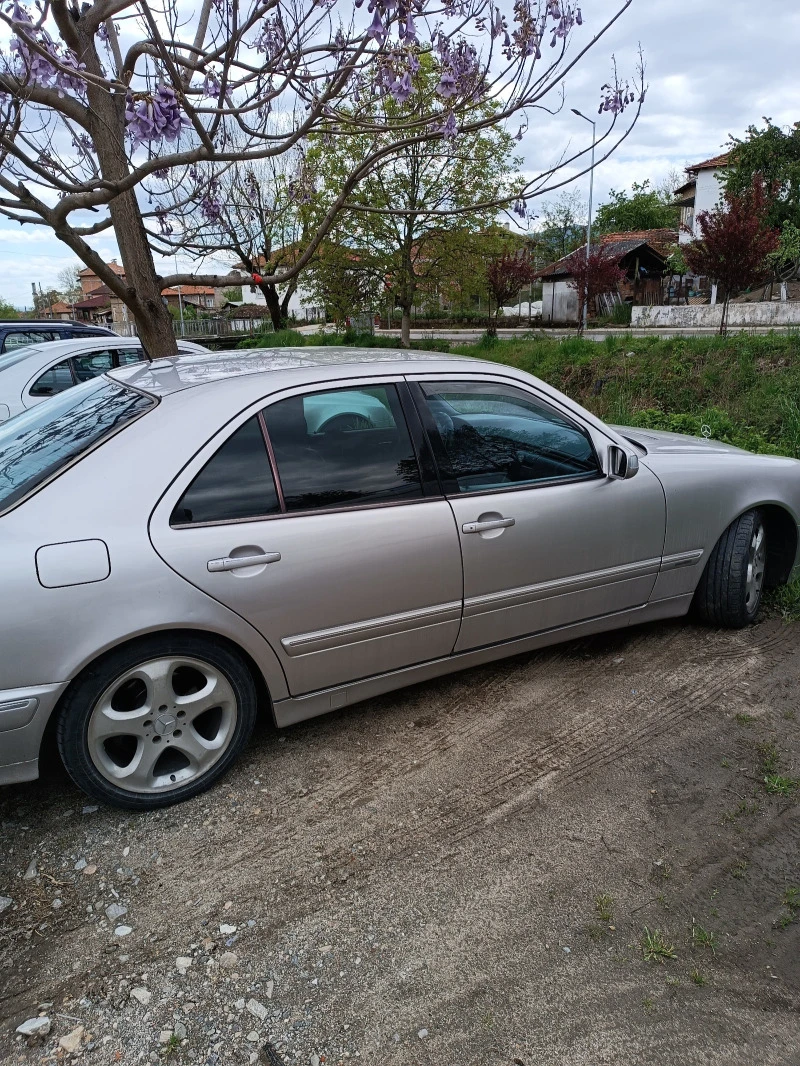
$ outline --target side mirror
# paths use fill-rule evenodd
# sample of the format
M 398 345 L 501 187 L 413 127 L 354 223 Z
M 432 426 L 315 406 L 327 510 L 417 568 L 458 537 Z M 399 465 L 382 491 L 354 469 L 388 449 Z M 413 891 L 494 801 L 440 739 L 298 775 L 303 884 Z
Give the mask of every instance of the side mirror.
M 619 446 L 611 445 L 608 452 L 608 476 L 614 479 L 626 480 L 636 475 L 639 469 L 639 460 L 636 453 L 627 451 Z

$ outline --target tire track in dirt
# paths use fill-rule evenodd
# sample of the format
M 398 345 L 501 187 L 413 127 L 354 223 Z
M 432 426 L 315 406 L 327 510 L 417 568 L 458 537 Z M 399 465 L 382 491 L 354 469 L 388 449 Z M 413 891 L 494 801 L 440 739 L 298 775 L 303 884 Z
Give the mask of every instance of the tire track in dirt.
M 321 831 L 325 842 L 324 865 L 329 876 L 352 867 L 353 853 L 371 844 L 375 817 L 354 815 L 347 832 L 334 838 L 323 829 L 342 808 L 362 808 L 391 793 L 399 780 L 415 791 L 414 822 L 400 827 L 392 824 L 381 826 L 381 845 L 397 858 L 419 847 L 417 829 L 424 826 L 426 846 L 457 848 L 501 819 L 531 809 L 544 790 L 571 788 L 592 774 L 643 749 L 716 703 L 742 679 L 754 679 L 775 666 L 797 640 L 791 627 L 766 622 L 745 635 L 718 632 L 698 648 L 696 630 L 676 626 L 665 633 L 643 630 L 619 648 L 636 678 L 646 682 L 649 704 L 638 695 L 615 704 L 605 685 L 617 683 L 619 671 L 613 652 L 586 658 L 586 670 L 564 687 L 558 674 L 568 658 L 573 668 L 590 640 L 555 653 L 547 651 L 482 669 L 477 683 L 455 678 L 439 703 L 433 698 L 434 723 L 423 730 L 410 731 L 412 741 L 398 753 L 401 736 L 373 753 L 359 753 L 359 762 L 300 794 L 265 800 L 272 813 L 259 857 L 280 869 L 296 868 L 300 854 Z M 570 718 L 569 724 L 545 736 L 540 713 L 525 713 L 531 702 L 515 697 L 514 685 L 543 690 L 550 719 Z M 453 784 L 447 792 L 428 792 L 416 783 L 435 762 L 441 761 L 441 784 Z M 480 763 L 481 788 L 474 789 L 474 776 L 465 788 L 463 762 Z M 576 715 L 575 707 L 594 684 L 598 701 Z M 244 842 L 229 859 L 247 866 L 253 852 Z M 186 871 L 204 863 L 202 848 L 185 855 Z M 318 744 L 319 732 L 299 738 L 300 744 Z M 412 707 L 425 693 L 417 690 L 412 697 Z

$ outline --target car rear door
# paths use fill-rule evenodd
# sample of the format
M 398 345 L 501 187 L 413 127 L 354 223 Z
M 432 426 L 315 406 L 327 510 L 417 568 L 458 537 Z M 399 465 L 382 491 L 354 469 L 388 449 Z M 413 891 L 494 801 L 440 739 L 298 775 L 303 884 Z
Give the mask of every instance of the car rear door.
M 504 641 L 644 605 L 650 597 L 660 566 L 665 533 L 665 499 L 659 480 L 644 466 L 630 480 L 613 480 L 605 475 L 592 429 L 579 423 L 572 414 L 519 383 L 481 377 L 426 378 L 420 375 L 412 389 L 434 447 L 459 531 L 464 570 L 464 615 L 456 652 Z
M 385 380 L 336 384 L 291 392 L 258 410 L 251 409 L 214 438 L 182 474 L 153 514 L 150 533 L 157 551 L 179 574 L 249 621 L 268 640 L 283 664 L 290 693 L 298 695 L 446 656 L 453 652 L 461 617 L 462 575 L 458 536 L 452 510 L 440 492 L 425 439 L 403 382 Z

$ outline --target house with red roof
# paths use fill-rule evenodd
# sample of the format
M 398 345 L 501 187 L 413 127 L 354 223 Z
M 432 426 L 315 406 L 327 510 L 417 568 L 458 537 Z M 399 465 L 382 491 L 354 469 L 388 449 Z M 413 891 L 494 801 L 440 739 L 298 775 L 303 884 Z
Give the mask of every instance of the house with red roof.
M 686 243 L 698 237 L 696 218 L 700 212 L 713 210 L 722 199 L 722 176 L 729 163 L 729 155 L 725 153 L 686 168 L 686 181 L 675 192 L 675 203 L 681 210 L 679 243 Z

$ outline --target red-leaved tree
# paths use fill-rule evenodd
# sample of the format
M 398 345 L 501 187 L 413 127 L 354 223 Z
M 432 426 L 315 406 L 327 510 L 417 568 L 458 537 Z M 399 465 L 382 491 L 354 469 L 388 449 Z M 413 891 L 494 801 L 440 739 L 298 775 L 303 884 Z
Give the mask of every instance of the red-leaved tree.
M 684 257 L 689 270 L 695 274 L 708 276 L 722 291 L 723 298 L 720 334 L 726 333 L 730 298 L 735 293 L 748 287 L 768 268 L 767 257 L 777 249 L 781 235 L 768 222 L 768 195 L 763 181 L 759 176 L 743 193 L 726 192 L 723 205 L 713 210 L 699 212 L 696 220 L 703 237 L 683 246 Z
M 486 277 L 487 289 L 495 305 L 494 316 L 490 320 L 488 334 L 496 336 L 498 319 L 502 308 L 507 301 L 517 296 L 521 289 L 533 280 L 534 270 L 530 255 L 524 250 L 504 252 L 491 260 L 486 268 Z
M 588 300 L 589 308 L 597 296 L 606 293 L 615 293 L 626 276 L 611 248 L 605 245 L 595 245 L 590 248 L 588 258 L 585 247 L 573 253 L 569 263 L 572 277 L 568 284 L 578 292 L 578 316 L 579 330 L 582 329 L 584 306 Z

